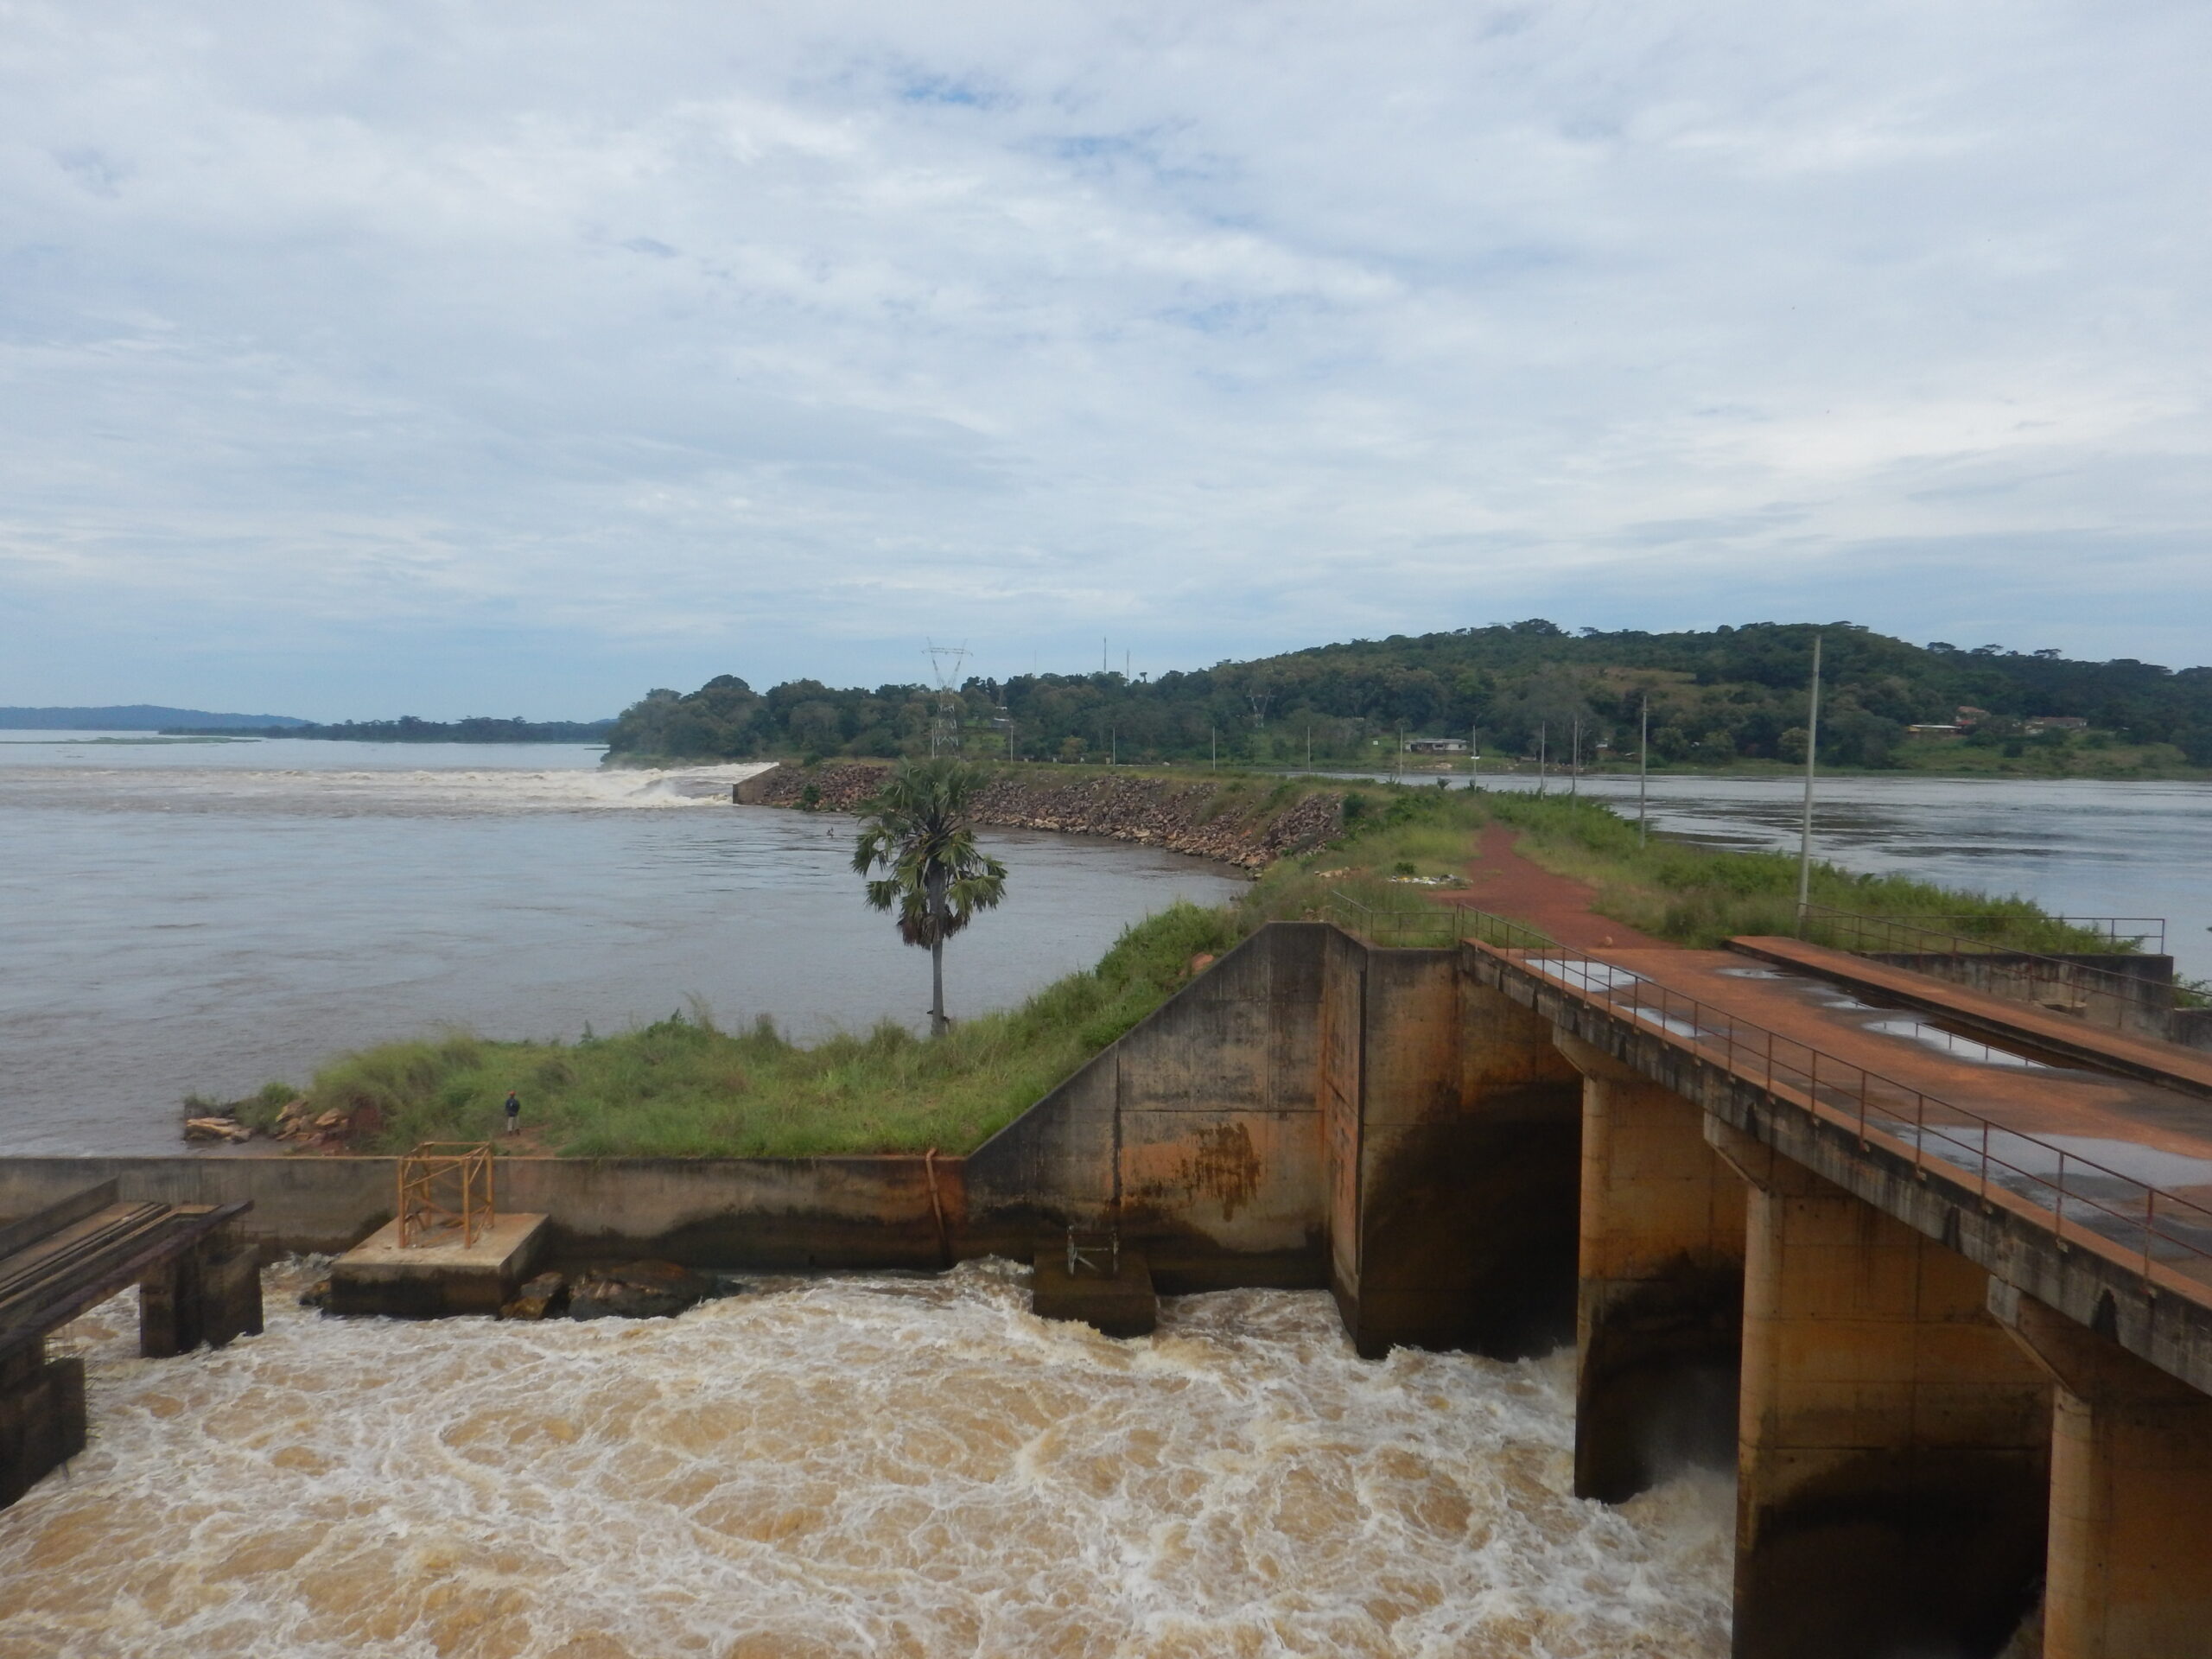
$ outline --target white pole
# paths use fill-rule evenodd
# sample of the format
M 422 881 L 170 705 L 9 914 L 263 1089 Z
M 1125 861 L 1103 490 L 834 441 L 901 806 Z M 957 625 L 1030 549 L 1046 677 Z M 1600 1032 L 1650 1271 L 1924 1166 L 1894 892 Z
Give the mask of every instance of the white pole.
M 1471 727 L 1470 759 L 1470 769 L 1471 788 L 1478 789 L 1479 742 L 1479 726 Z
M 1579 796 L 1580 748 L 1580 721 L 1577 715 L 1573 721 L 1570 763 L 1570 796 Z
M 1539 787 L 1537 792 L 1541 798 L 1546 791 L 1546 762 L 1548 732 L 1548 724 L 1540 721 L 1539 755 Z
M 1815 633 L 1807 739 L 1806 770 L 1803 797 L 1797 902 L 1797 935 L 1802 938 L 1805 934 L 1809 899 L 1809 879 L 1813 833 L 1813 818 L 1821 668 L 1821 634 Z
M 1643 699 L 1640 717 L 1639 770 L 1639 847 L 1648 844 L 1648 771 L 1649 702 L 1647 694 Z

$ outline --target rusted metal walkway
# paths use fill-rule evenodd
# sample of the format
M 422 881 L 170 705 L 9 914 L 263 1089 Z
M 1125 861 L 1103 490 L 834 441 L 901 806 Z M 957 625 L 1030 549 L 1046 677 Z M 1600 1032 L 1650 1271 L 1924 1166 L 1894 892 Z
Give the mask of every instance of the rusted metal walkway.
M 83 1365 L 78 1359 L 48 1359 L 45 1338 L 79 1314 L 134 1284 L 140 1287 L 140 1352 L 147 1357 L 165 1357 L 262 1330 L 257 1255 L 231 1224 L 251 1205 L 183 1205 L 120 1199 L 111 1181 L 0 1228 L 0 1506 L 11 1503 L 47 1471 L 82 1448 L 86 1436 Z

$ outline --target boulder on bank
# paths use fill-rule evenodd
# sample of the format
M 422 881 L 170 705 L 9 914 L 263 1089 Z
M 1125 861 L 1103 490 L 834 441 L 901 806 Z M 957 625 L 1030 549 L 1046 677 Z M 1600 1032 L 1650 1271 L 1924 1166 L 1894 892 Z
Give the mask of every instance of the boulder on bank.
M 570 1292 L 566 1277 L 558 1272 L 546 1272 L 522 1284 L 516 1297 L 500 1308 L 498 1316 L 500 1319 L 537 1320 L 557 1317 L 569 1309 Z
M 569 1291 L 569 1317 L 581 1320 L 608 1317 L 635 1318 L 666 1317 L 679 1313 L 716 1293 L 714 1280 L 669 1262 L 647 1260 L 590 1271 L 579 1275 Z
M 186 1119 L 183 1136 L 187 1141 L 240 1142 L 253 1139 L 252 1128 L 232 1118 L 220 1116 L 203 1116 Z

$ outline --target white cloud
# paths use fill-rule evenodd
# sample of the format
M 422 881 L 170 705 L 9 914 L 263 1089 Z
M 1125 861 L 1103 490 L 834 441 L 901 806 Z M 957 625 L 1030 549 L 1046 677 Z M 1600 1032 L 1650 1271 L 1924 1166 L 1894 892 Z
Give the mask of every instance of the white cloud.
M 1648 626 L 1817 609 L 1926 638 L 1987 610 L 1989 550 L 2011 539 L 2055 569 L 2093 552 L 2100 588 L 2024 582 L 2024 621 L 2081 652 L 2171 656 L 2176 610 L 2212 598 L 2212 563 L 2175 558 L 2207 531 L 2205 111 L 2190 80 L 2212 22 L 2188 3 L 1300 5 L 638 6 L 112 5 L 15 5 L 0 65 L 0 591 L 39 625 L 0 655 L 0 702 L 196 692 L 174 680 L 270 637 L 314 645 L 238 687 L 256 704 L 359 696 L 392 630 L 416 641 L 416 702 L 465 696 L 486 650 L 515 652 L 517 683 L 560 702 L 545 645 L 602 664 L 598 698 L 728 666 L 755 678 L 911 674 L 912 639 L 963 633 L 1000 668 L 1109 630 L 1150 644 L 1153 667 L 1300 642 L 1549 611 L 1565 621 Z M 1913 548 L 1918 580 L 1836 583 L 1876 549 Z M 86 645 L 131 640 L 130 685 Z

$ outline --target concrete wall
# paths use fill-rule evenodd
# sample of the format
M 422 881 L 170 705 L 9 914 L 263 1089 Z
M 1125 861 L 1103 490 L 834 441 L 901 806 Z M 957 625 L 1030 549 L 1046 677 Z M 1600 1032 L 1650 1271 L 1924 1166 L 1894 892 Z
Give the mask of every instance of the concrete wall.
M 1868 959 L 1906 969 L 1998 996 L 2080 1016 L 2088 1023 L 2162 1039 L 2174 1039 L 2174 963 L 2171 956 L 2092 954 L 2051 956 L 1992 951 L 1947 953 L 1867 952 Z
M 1157 1285 L 1169 1293 L 1219 1284 L 1321 1285 L 1326 1282 L 1325 1181 L 1317 1080 L 1324 950 L 1336 931 L 1322 924 L 1273 924 L 1251 936 L 965 1160 L 969 1246 L 1026 1256 L 1034 1237 L 1074 1224 L 1087 1229 L 1115 1225 L 1147 1251 Z
M 556 1259 L 569 1261 L 651 1254 L 698 1265 L 840 1268 L 938 1265 L 942 1254 L 924 1160 L 912 1157 L 798 1160 L 558 1159 L 503 1158 L 497 1161 L 497 1203 L 503 1211 L 543 1212 L 553 1217 Z M 206 1204 L 251 1200 L 241 1226 L 268 1253 L 345 1250 L 394 1216 L 397 1160 L 391 1158 L 190 1156 L 133 1158 L 28 1158 L 0 1160 L 0 1217 L 26 1214 L 80 1188 L 113 1179 L 122 1198 Z M 960 1160 L 937 1160 L 936 1176 L 956 1249 L 961 1213 Z

